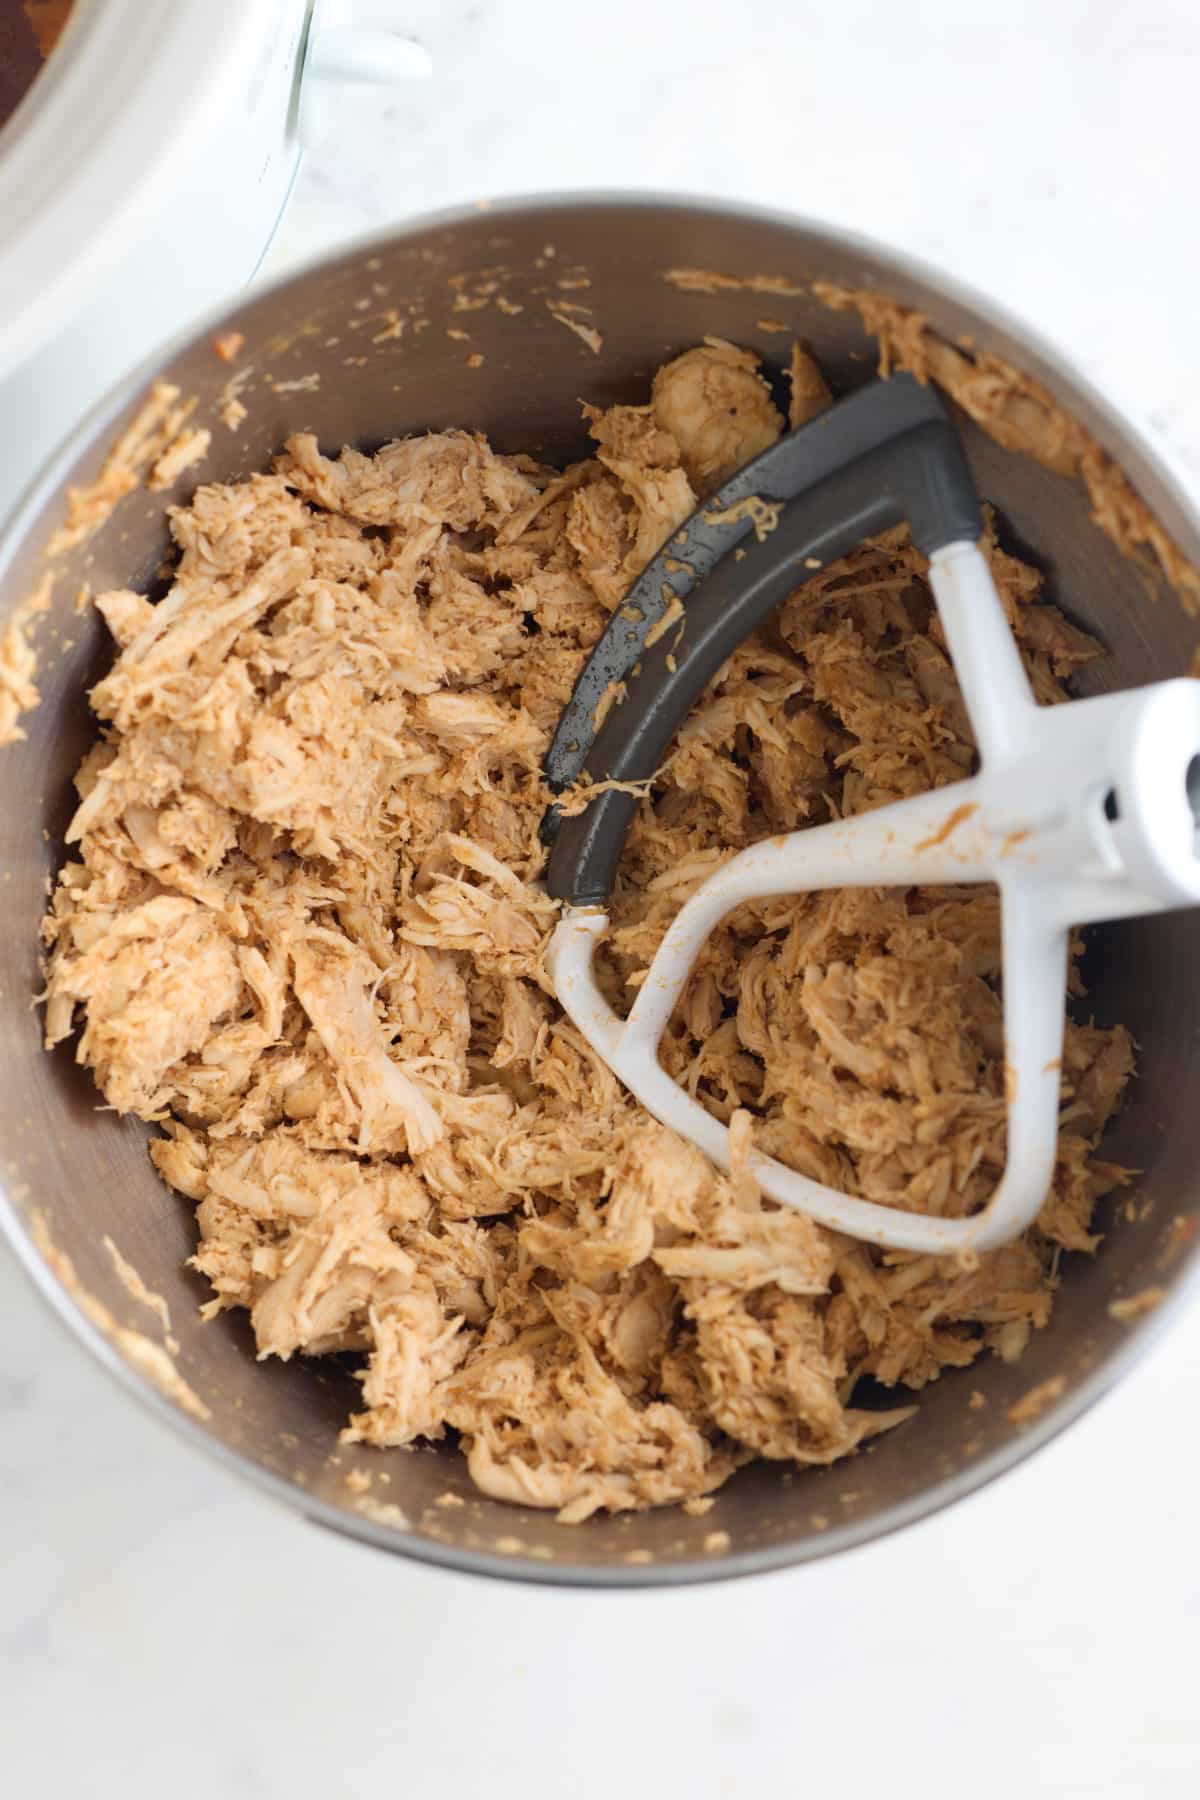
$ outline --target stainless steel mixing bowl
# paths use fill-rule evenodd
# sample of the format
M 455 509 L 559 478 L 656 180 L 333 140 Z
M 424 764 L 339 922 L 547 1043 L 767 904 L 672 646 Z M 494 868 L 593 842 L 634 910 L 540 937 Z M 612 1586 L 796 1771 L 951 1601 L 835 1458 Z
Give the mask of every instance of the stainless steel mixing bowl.
M 166 546 L 162 498 L 137 491 L 92 538 L 59 562 L 52 609 L 40 630 L 42 698 L 22 743 L 0 752 L 0 823 L 5 909 L 0 992 L 0 1150 L 7 1190 L 0 1211 L 13 1245 L 43 1292 L 87 1347 L 136 1395 L 195 1442 L 316 1522 L 391 1550 L 464 1569 L 548 1581 L 645 1584 L 740 1574 L 830 1553 L 930 1513 L 1009 1468 L 1070 1422 L 1118 1376 L 1179 1299 L 1196 1261 L 1200 1109 L 1184 1100 L 1200 1076 L 1199 915 L 1161 916 L 1097 932 L 1088 954 L 1089 1004 L 1098 1020 L 1124 1020 L 1140 1044 L 1140 1074 L 1107 1144 L 1110 1156 L 1142 1171 L 1135 1187 L 1104 1213 L 1105 1241 L 1096 1258 L 1066 1257 L 1056 1316 L 1015 1366 L 991 1358 L 926 1390 L 915 1418 L 847 1464 L 803 1473 L 757 1465 L 732 1480 L 702 1520 L 671 1511 L 560 1527 L 551 1518 L 477 1497 L 454 1449 L 338 1450 L 337 1433 L 357 1394 L 350 1371 L 327 1362 L 256 1363 L 245 1317 L 198 1318 L 205 1285 L 183 1266 L 195 1240 L 191 1205 L 164 1189 L 145 1155 L 146 1128 L 103 1111 L 68 1048 L 46 1057 L 39 1044 L 37 928 L 71 808 L 71 778 L 92 731 L 83 696 L 107 655 L 99 621 L 74 609 L 77 588 L 151 582 Z M 310 427 L 328 449 L 456 424 L 481 428 L 501 447 L 563 460 L 583 450 L 578 398 L 603 404 L 640 398 L 660 361 L 711 333 L 754 347 L 777 372 L 795 332 L 813 345 L 837 392 L 870 378 L 876 350 L 853 314 L 829 312 L 808 290 L 814 277 L 874 288 L 921 308 L 952 338 L 963 333 L 1039 377 L 1118 459 L 1187 555 L 1200 563 L 1200 519 L 1145 441 L 1054 355 L 987 305 L 891 252 L 785 217 L 688 201 L 597 197 L 527 202 L 442 216 L 350 249 L 248 299 L 177 346 L 91 416 L 38 482 L 0 545 L 0 587 L 6 614 L 29 594 L 70 485 L 88 480 L 157 372 L 198 398 L 193 422 L 214 428 L 207 460 L 178 484 L 239 477 L 265 465 L 288 431 Z M 1057 600 L 1111 647 L 1095 684 L 1126 687 L 1186 671 L 1200 630 L 1169 593 L 1158 598 L 1093 523 L 1083 489 L 965 428 L 980 490 L 998 506 L 1008 533 L 1048 568 Z M 128 1346 L 85 1299 L 99 1300 L 117 1324 L 157 1338 L 155 1322 L 119 1281 L 104 1236 L 170 1304 L 181 1374 L 210 1411 L 205 1422 L 186 1414 L 127 1359 Z M 733 285 L 693 293 L 663 279 L 665 269 L 700 266 L 731 277 L 784 276 L 790 293 Z M 231 373 L 249 361 L 254 371 L 239 393 L 249 415 L 236 433 L 217 419 Z M 1007 1417 L 1013 1401 L 1055 1376 L 1063 1388 L 1030 1425 Z M 562 300 L 585 304 L 602 341 L 594 351 L 549 308 Z M 1152 1288 L 1164 1290 L 1157 1308 L 1123 1323 L 1109 1304 Z M 35 1214 L 78 1274 L 73 1288 L 31 1228 Z M 235 366 L 213 352 L 214 334 L 238 330 L 247 342 Z M 516 311 L 464 306 L 491 279 Z M 346 1484 L 356 1468 L 376 1475 L 368 1495 Z

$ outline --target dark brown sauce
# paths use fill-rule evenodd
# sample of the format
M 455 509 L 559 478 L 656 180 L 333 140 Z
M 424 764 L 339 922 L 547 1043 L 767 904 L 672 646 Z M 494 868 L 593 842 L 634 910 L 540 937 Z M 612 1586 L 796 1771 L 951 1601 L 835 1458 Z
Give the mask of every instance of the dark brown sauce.
M 8 122 L 36 80 L 56 45 L 71 11 L 72 0 L 0 0 L 0 130 Z

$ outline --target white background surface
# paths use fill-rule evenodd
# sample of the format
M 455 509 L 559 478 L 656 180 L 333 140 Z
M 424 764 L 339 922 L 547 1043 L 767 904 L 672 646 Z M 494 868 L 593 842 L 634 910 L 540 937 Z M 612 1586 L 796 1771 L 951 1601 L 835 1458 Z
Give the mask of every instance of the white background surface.
M 305 1527 L 185 1451 L 87 1365 L 0 1254 L 0 1786 L 5 1792 L 180 1800 L 407 1794 L 641 1796 L 791 1795 L 1193 1796 L 1200 1786 L 1196 1649 L 1200 1607 L 1196 1519 L 1200 1308 L 1175 1327 L 1118 1392 L 1030 1465 L 941 1518 L 835 1562 L 758 1581 L 677 1593 L 593 1596 L 481 1584 L 384 1559 Z M 700 0 L 529 0 L 396 4 L 379 8 L 424 37 L 438 58 L 435 81 L 402 101 L 365 96 L 341 142 L 307 165 L 269 269 L 404 214 L 509 191 L 591 186 L 671 187 L 760 200 L 891 239 L 982 288 L 1036 323 L 1164 442 L 1200 489 L 1199 236 L 1194 228 L 1200 13 L 1193 0 L 835 0 L 758 0 L 752 9 Z

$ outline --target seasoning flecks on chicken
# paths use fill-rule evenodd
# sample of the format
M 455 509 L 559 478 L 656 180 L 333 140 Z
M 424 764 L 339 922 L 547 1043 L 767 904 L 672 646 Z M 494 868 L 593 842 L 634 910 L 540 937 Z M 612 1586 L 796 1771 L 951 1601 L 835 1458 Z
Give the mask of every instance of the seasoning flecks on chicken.
M 490 1496 L 557 1509 L 565 1519 L 704 1496 L 752 1457 L 827 1463 L 907 1416 L 910 1390 L 987 1352 L 1013 1358 L 1051 1313 L 1058 1249 L 1092 1249 L 1095 1200 L 1124 1176 L 1094 1152 L 1133 1066 L 1127 1033 L 1068 1023 L 1056 1186 L 1034 1231 L 971 1267 L 852 1244 L 763 1199 L 748 1170 L 751 1142 L 807 1174 L 876 1200 L 959 1217 L 984 1201 L 1000 1176 L 1005 1150 L 999 908 L 989 889 L 836 891 L 744 905 L 713 931 L 662 1042 L 663 1065 L 731 1129 L 731 1175 L 643 1114 L 554 1003 L 543 960 L 557 910 L 541 883 L 544 752 L 585 657 L 638 571 L 697 504 L 784 428 L 753 356 L 714 340 L 659 370 L 646 405 L 587 410 L 597 454 L 563 473 L 494 453 L 477 434 L 447 432 L 329 458 L 308 435 L 291 439 L 272 473 L 198 491 L 169 517 L 179 555 L 165 599 L 119 590 L 97 598 L 118 654 L 91 697 L 103 730 L 80 770 L 72 845 L 46 921 L 48 1043 L 81 1026 L 77 1049 L 110 1104 L 163 1124 L 150 1155 L 167 1182 L 197 1204 L 197 1265 L 213 1286 L 211 1309 L 248 1308 L 261 1357 L 351 1352 L 362 1357 L 362 1405 L 347 1434 L 383 1446 L 459 1432 L 474 1481 Z M 598 973 L 614 1005 L 628 1007 L 678 906 L 726 858 L 757 839 L 959 779 L 976 754 L 918 552 L 895 530 L 815 574 L 721 669 L 681 730 L 629 833 Z M 990 525 L 986 546 L 1038 696 L 1049 703 L 1098 647 L 1041 597 L 1041 576 L 1002 550 Z M 799 346 L 790 366 L 793 422 L 829 402 L 822 372 Z M 864 1375 L 900 1390 L 890 1411 L 855 1408 L 854 1387 Z

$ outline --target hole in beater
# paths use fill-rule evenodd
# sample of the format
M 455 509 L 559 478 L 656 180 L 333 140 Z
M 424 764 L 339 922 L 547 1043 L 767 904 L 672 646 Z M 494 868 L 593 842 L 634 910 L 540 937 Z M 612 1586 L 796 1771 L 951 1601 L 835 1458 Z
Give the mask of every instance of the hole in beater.
M 1185 775 L 1185 788 L 1193 819 L 1193 852 L 1200 857 L 1200 752 L 1192 756 L 1188 763 Z

